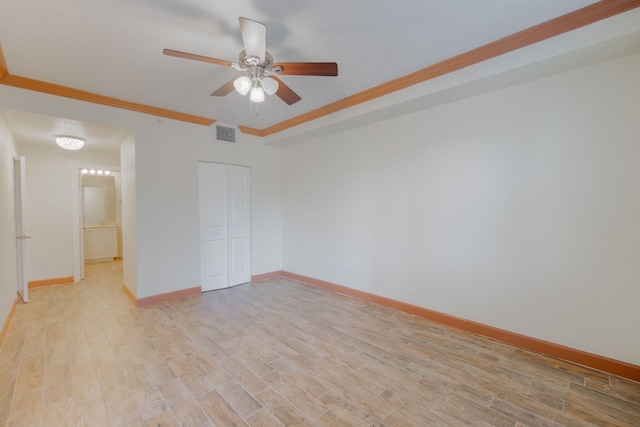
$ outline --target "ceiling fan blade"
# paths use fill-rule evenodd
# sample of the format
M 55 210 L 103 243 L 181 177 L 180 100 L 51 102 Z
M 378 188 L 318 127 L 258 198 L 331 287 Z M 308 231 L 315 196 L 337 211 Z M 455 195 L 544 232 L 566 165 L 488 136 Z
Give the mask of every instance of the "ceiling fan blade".
M 234 78 L 222 86 L 212 93 L 211 92 L 211 96 L 221 96 L 219 97 L 225 96 L 234 90 L 234 84 L 235 78 Z
M 260 58 L 260 62 L 265 61 L 266 41 L 266 28 L 264 24 L 240 16 L 239 20 L 246 57 L 254 56 Z
M 277 81 L 279 85 L 277 90 L 275 94 L 283 100 L 286 104 L 291 105 L 301 100 L 301 97 L 297 94 L 289 87 L 281 81 L 281 80 L 274 76 L 269 77 Z
M 165 55 L 194 60 L 211 63 L 218 65 L 227 66 L 231 66 L 233 62 L 224 60 L 203 56 L 184 52 L 168 49 L 163 49 L 163 54 Z
M 338 76 L 338 65 L 334 62 L 282 62 L 273 65 L 274 68 L 278 66 L 283 69 L 277 74 L 286 75 L 298 75 L 321 76 Z

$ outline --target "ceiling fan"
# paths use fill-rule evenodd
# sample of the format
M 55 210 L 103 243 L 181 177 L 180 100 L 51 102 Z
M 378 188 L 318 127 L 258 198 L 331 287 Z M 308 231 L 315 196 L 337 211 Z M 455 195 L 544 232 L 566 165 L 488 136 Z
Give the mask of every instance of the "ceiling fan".
M 238 63 L 164 48 L 163 53 L 165 55 L 206 62 L 231 67 L 246 74 L 242 76 L 231 80 L 212 93 L 211 96 L 227 96 L 234 88 L 242 95 L 249 93 L 251 102 L 264 102 L 265 94 L 276 95 L 289 105 L 293 104 L 301 100 L 300 96 L 279 79 L 276 75 L 329 76 L 338 76 L 337 62 L 288 62 L 274 63 L 271 54 L 266 51 L 266 28 L 264 24 L 240 16 L 239 20 L 244 48 L 240 53 Z

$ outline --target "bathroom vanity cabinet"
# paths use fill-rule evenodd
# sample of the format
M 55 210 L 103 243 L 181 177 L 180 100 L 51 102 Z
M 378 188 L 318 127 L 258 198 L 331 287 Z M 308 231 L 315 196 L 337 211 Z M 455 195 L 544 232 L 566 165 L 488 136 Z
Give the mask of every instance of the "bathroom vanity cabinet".
M 85 227 L 85 261 L 110 260 L 118 256 L 117 231 L 117 226 L 113 225 L 105 225 L 103 226 L 99 226 Z

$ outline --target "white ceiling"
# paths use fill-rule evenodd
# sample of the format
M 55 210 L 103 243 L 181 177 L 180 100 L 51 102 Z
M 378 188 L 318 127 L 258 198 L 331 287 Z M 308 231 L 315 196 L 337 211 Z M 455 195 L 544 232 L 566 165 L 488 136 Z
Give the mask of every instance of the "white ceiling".
M 84 151 L 111 153 L 120 153 L 120 143 L 130 134 L 131 130 L 93 123 L 64 118 L 46 116 L 0 108 L 0 113 L 18 144 L 34 145 L 50 147 L 57 147 L 54 141 L 54 136 L 73 136 L 85 139 Z
M 55 0 L 3 0 L 0 4 L 0 42 L 10 74 L 72 87 L 103 95 L 211 118 L 228 125 L 242 125 L 261 129 L 438 62 L 595 2 L 590 0 L 406 0 L 401 2 L 389 0 L 262 1 L 256 0 Z M 259 117 L 249 117 L 249 99 L 233 92 L 222 99 L 209 94 L 239 73 L 230 68 L 162 55 L 162 49 L 167 48 L 235 61 L 242 46 L 238 22 L 239 15 L 262 22 L 267 26 L 267 48 L 276 61 L 336 61 L 339 65 L 339 77 L 281 76 L 282 80 L 303 98 L 290 107 L 273 95 L 259 106 Z M 27 140 L 21 128 L 30 125 L 26 114 L 4 110 L 2 114 L 19 143 Z M 37 117 L 32 127 L 40 123 L 42 134 L 56 130 L 60 120 Z M 85 131 L 90 138 L 97 125 L 85 124 Z M 105 126 L 94 136 L 108 139 Z M 122 137 L 124 130 L 116 130 L 112 142 Z

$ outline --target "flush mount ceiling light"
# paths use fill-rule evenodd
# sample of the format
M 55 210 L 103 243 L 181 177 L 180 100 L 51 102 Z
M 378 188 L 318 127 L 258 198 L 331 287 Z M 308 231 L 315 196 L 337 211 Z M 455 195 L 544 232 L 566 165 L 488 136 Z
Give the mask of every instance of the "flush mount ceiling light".
M 64 149 L 69 150 L 79 150 L 84 146 L 85 140 L 80 138 L 68 136 L 58 136 L 54 138 L 57 144 L 57 145 Z

